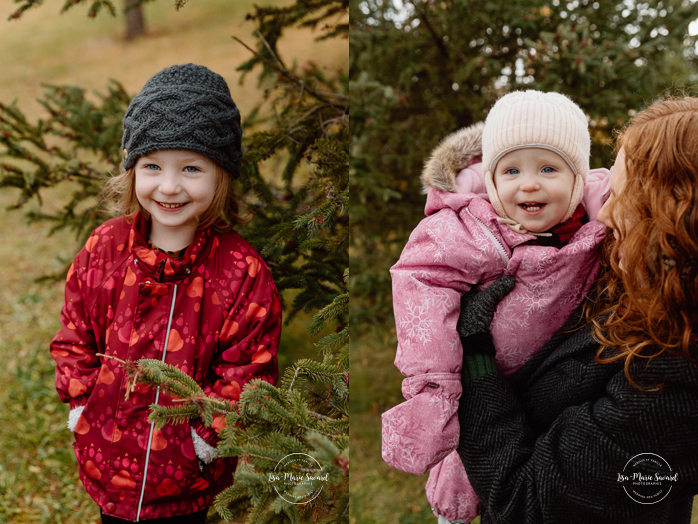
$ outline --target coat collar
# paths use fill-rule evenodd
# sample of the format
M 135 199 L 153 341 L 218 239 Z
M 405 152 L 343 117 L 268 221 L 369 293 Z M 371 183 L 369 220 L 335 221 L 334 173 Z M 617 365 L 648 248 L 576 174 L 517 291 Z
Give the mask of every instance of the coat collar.
M 212 233 L 211 228 L 198 230 L 193 241 L 187 248 L 181 260 L 175 260 L 160 251 L 149 248 L 147 242 L 149 226 L 149 222 L 140 211 L 134 217 L 129 236 L 128 246 L 134 257 L 138 259 L 141 270 L 146 274 L 159 282 L 168 282 L 180 280 L 192 272 L 208 257 L 212 249 L 217 246 L 218 240 Z

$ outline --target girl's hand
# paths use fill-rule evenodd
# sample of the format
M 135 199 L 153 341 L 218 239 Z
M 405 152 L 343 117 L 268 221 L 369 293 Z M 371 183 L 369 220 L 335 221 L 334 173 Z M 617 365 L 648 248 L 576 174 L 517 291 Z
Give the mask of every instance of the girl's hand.
M 510 275 L 505 275 L 498 278 L 493 284 L 483 291 L 479 291 L 474 287 L 461 298 L 461 309 L 459 318 L 457 324 L 457 330 L 462 340 L 473 335 L 485 334 L 489 332 L 489 327 L 498 303 L 515 287 L 515 278 Z

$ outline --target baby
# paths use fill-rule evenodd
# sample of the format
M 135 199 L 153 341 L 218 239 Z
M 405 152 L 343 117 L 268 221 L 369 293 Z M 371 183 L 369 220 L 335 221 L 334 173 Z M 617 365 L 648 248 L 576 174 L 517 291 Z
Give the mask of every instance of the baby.
M 484 123 L 460 130 L 447 138 L 436 148 L 421 177 L 428 190 L 426 217 L 413 232 L 398 262 L 391 270 L 398 344 L 395 364 L 406 377 L 401 388 L 407 401 L 383 414 L 383 457 L 390 466 L 419 475 L 431 469 L 426 495 L 441 522 L 472 520 L 479 512 L 479 502 L 467 480 L 463 466 L 455 451 L 459 434 L 457 411 L 461 388 L 462 349 L 455 328 L 459 313 L 461 295 L 472 287 L 485 288 L 504 273 L 516 278 L 515 289 L 498 305 L 491 328 L 498 366 L 504 373 L 513 373 L 532 357 L 565 322 L 582 301 L 598 273 L 597 249 L 604 236 L 605 227 L 595 219 L 610 186 L 607 170 L 589 171 L 590 141 L 586 116 L 576 104 L 562 94 L 527 91 L 510 93 L 497 101 Z

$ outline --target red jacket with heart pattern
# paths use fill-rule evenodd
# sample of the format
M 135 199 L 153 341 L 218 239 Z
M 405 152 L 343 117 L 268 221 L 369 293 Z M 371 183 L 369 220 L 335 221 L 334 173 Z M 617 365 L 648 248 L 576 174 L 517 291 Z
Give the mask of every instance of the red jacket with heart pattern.
M 75 428 L 75 450 L 83 485 L 105 514 L 134 521 L 189 514 L 211 506 L 214 496 L 232 483 L 236 458 L 217 459 L 201 469 L 197 460 L 189 424 L 167 425 L 160 431 L 147 421 L 150 404 L 173 405 L 173 399 L 159 389 L 139 384 L 126 400 L 126 376 L 117 360 L 95 356 L 99 353 L 125 360 L 161 359 L 193 377 L 210 396 L 237 401 L 244 384 L 257 377 L 274 384 L 278 377 L 277 353 L 281 329 L 281 304 L 269 268 L 252 247 L 236 232 L 217 233 L 211 229 L 200 230 L 180 261 L 147 247 L 148 223 L 139 213 L 131 223 L 124 216 L 105 222 L 92 233 L 68 271 L 60 330 L 51 343 L 51 353 L 56 362 L 56 388 L 61 399 L 73 408 L 85 406 Z M 199 419 L 190 423 L 198 435 L 215 448 L 218 441 L 217 431 L 225 425 L 221 415 L 209 429 Z

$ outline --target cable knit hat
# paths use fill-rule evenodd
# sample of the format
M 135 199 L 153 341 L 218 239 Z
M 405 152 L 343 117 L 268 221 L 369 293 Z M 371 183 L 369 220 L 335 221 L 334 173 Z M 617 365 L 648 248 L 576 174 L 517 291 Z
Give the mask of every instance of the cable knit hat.
M 241 147 L 242 131 L 239 112 L 232 98 L 227 84 L 222 77 L 203 66 L 192 64 L 170 66 L 157 73 L 148 80 L 138 95 L 133 98 L 123 120 L 122 154 L 124 169 L 132 168 L 139 157 L 156 151 L 171 150 L 186 150 L 201 154 L 214 161 L 234 178 L 239 175 L 242 154 Z
M 496 191 L 493 178 L 497 163 L 503 156 L 512 151 L 524 148 L 542 148 L 555 152 L 563 158 L 574 172 L 575 178 L 570 205 L 561 223 L 570 218 L 581 201 L 589 169 L 590 141 L 587 118 L 581 109 L 567 97 L 558 93 L 529 90 L 509 93 L 498 100 L 488 114 L 482 136 L 483 166 L 487 191 L 495 211 L 504 219 L 511 220 L 506 213 Z M 519 223 L 518 228 L 511 225 L 514 230 L 527 233 Z

